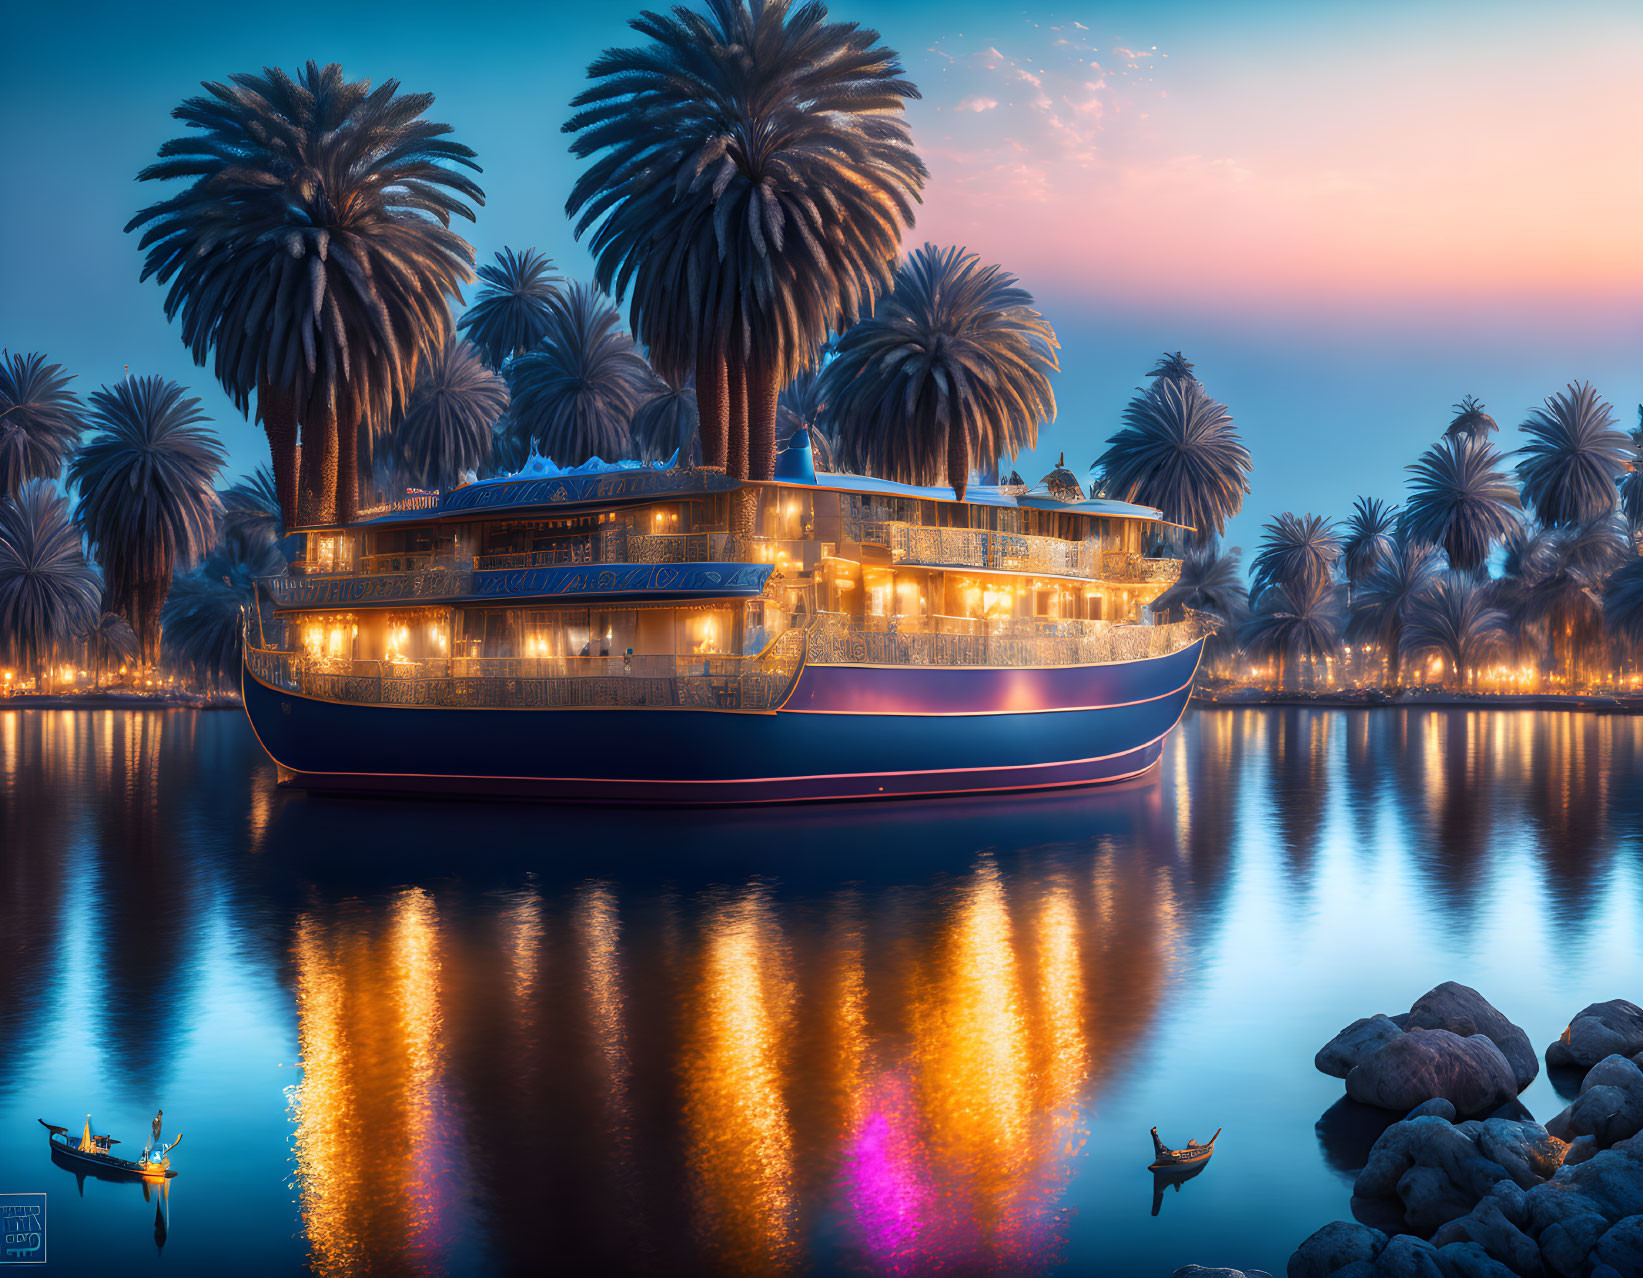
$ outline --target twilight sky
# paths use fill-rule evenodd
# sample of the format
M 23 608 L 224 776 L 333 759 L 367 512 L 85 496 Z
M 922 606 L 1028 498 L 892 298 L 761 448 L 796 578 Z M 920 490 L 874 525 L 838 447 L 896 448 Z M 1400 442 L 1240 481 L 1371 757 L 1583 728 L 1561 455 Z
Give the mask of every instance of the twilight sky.
M 1643 395 L 1643 94 L 1643 10 L 1634 3 L 1206 4 L 1143 0 L 1066 6 L 842 0 L 832 14 L 877 26 L 925 94 L 911 118 L 932 176 L 911 242 L 961 242 L 1018 273 L 1062 335 L 1059 416 L 1019 468 L 1035 480 L 1060 452 L 1082 474 L 1159 350 L 1183 348 L 1212 393 L 1228 403 L 1255 456 L 1254 491 L 1227 540 L 1251 550 L 1261 520 L 1284 508 L 1343 515 L 1359 492 L 1399 499 L 1407 465 L 1447 424 L 1450 405 L 1468 392 L 1484 398 L 1511 449 L 1526 410 L 1570 380 L 1591 379 L 1630 428 Z M 252 0 L 241 3 L 31 5 L 8 14 L 12 51 L 0 90 L 13 184 L 0 204 L 0 344 L 45 352 L 77 374 L 82 394 L 131 370 L 175 376 L 203 396 L 241 471 L 263 458 L 263 443 L 165 324 L 159 287 L 140 284 L 136 237 L 120 233 L 131 212 L 160 193 L 131 180 L 175 128 L 167 113 L 203 79 L 311 58 L 438 95 L 432 114 L 479 152 L 488 203 L 467 233 L 482 260 L 504 244 L 539 246 L 573 277 L 590 269 L 562 211 L 576 169 L 558 129 L 591 56 L 626 37 L 633 4 L 341 4 L 310 12 Z

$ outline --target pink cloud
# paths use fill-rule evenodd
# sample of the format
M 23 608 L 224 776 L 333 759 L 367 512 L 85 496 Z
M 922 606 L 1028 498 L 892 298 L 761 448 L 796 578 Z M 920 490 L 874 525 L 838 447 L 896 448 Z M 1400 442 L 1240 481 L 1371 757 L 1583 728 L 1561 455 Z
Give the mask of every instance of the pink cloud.
M 995 109 L 999 106 L 998 100 L 990 97 L 973 96 L 962 99 L 957 105 L 955 109 L 959 111 L 968 111 L 979 113 Z

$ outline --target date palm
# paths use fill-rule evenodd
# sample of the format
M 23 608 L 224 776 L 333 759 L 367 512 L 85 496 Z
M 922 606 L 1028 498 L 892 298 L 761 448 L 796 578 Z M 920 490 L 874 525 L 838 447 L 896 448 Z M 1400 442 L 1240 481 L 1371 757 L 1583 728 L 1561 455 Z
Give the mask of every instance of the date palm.
M 221 535 L 225 543 L 232 540 L 242 558 L 249 554 L 249 548 L 277 544 L 285 535 L 272 469 L 260 464 L 251 475 L 241 478 L 219 495 L 223 509 Z
M 739 477 L 769 478 L 774 471 L 776 396 L 829 333 L 852 325 L 890 284 L 899 243 L 927 174 L 911 143 L 904 102 L 918 96 L 894 52 L 880 45 L 876 31 L 828 20 L 825 5 L 777 0 L 707 0 L 705 11 L 646 12 L 629 24 L 648 44 L 605 51 L 588 69 L 594 83 L 577 96 L 565 131 L 576 134 L 571 151 L 589 163 L 566 201 L 578 237 L 588 235 L 599 283 L 619 299 L 630 296 L 630 322 L 659 372 L 675 385 L 695 375 L 705 460 Z
M 547 330 L 552 306 L 559 297 L 564 281 L 553 270 L 552 259 L 530 247 L 520 254 L 506 246 L 495 255 L 496 261 L 479 267 L 477 274 L 482 286 L 456 327 L 473 343 L 487 367 L 499 371 L 510 360 L 536 347 Z
M 55 480 L 83 432 L 83 405 L 69 388 L 70 376 L 57 364 L 46 365 L 44 354 L 13 355 L 8 351 L 0 351 L 0 499 L 15 499 L 30 479 Z
M 8 663 L 33 672 L 37 690 L 43 686 L 43 676 L 59 649 L 75 637 L 96 627 L 101 589 L 97 574 L 85 560 L 80 535 L 69 516 L 66 500 L 43 478 L 25 482 L 15 498 L 0 498 L 0 652 Z
M 1288 687 L 1290 672 L 1299 670 L 1301 662 L 1332 654 L 1339 645 L 1339 621 L 1338 602 L 1334 583 L 1327 577 L 1299 576 L 1268 587 L 1258 595 L 1253 614 L 1239 630 L 1239 642 L 1247 653 L 1259 660 L 1272 659 L 1279 666 L 1281 686 Z
M 1635 543 L 1643 534 L 1643 405 L 1638 406 L 1639 427 L 1631 433 L 1626 462 L 1626 470 L 1619 479 L 1620 508 L 1630 534 Z
M 686 467 L 701 464 L 698 409 L 693 385 L 674 387 L 658 380 L 656 392 L 640 404 L 633 414 L 632 432 L 640 461 L 666 461 L 677 456 L 677 464 Z
M 1258 596 L 1270 586 L 1294 582 L 1308 584 L 1333 581 L 1334 570 L 1342 555 L 1342 544 L 1332 522 L 1321 516 L 1301 515 L 1285 512 L 1263 525 L 1262 543 L 1252 566 L 1252 594 Z
M 1364 580 L 1352 600 L 1346 635 L 1350 642 L 1376 645 L 1385 657 L 1389 681 L 1396 688 L 1401 677 L 1400 641 L 1407 617 L 1431 589 L 1442 566 L 1439 549 L 1429 543 L 1397 538 L 1387 556 Z
M 410 401 L 395 431 L 394 450 L 413 484 L 446 490 L 455 486 L 464 471 L 477 471 L 487 461 L 493 436 L 492 427 L 509 406 L 507 383 L 483 363 L 473 342 L 450 339 L 427 356 Z
M 1153 600 L 1151 607 L 1156 615 L 1165 615 L 1177 608 L 1189 609 L 1216 619 L 1220 623 L 1219 630 L 1206 642 L 1206 652 L 1220 658 L 1233 646 L 1237 631 L 1250 616 L 1248 595 L 1241 568 L 1239 549 L 1223 551 L 1217 542 L 1189 549 L 1183 559 L 1180 574 L 1173 584 Z
M 472 274 L 473 250 L 449 225 L 484 201 L 480 186 L 453 165 L 479 171 L 472 150 L 447 138 L 451 128 L 422 118 L 433 96 L 402 93 L 398 82 L 346 81 L 340 66 L 309 63 L 293 78 L 275 67 L 204 84 L 205 94 L 186 99 L 172 114 L 192 131 L 165 144 L 139 180 L 189 180 L 188 188 L 139 212 L 125 229 L 143 228 L 144 271 L 168 287 L 165 306 L 198 365 L 213 357 L 213 373 L 243 413 L 256 394 L 287 527 L 350 520 L 357 510 L 359 436 L 376 439 L 411 394 L 423 348 L 441 345 L 450 329 L 450 301 Z M 296 450 L 301 430 L 300 497 Z
M 245 547 L 225 540 L 196 569 L 177 578 L 163 610 L 163 651 L 168 663 L 201 685 L 216 688 L 233 686 L 238 679 L 242 645 L 242 618 L 253 615 L 259 578 L 277 575 L 284 569 L 284 560 L 272 545 Z
M 1357 587 L 1389 557 L 1393 550 L 1396 524 L 1394 507 L 1374 498 L 1358 497 L 1346 522 L 1345 534 L 1342 540 L 1342 565 L 1345 577 L 1350 586 Z
M 516 359 L 511 368 L 512 412 L 520 431 L 560 466 L 579 465 L 595 455 L 607 461 L 634 457 L 636 450 L 631 427 L 634 413 L 658 388 L 657 378 L 620 325 L 617 310 L 601 292 L 579 282 L 554 306 L 546 332 L 538 348 Z
M 1444 432 L 1447 437 L 1461 437 L 1480 440 L 1485 439 L 1490 433 L 1498 432 L 1498 426 L 1494 418 L 1484 411 L 1484 404 L 1474 396 L 1469 395 L 1452 407 L 1455 415 Z
M 1565 391 L 1545 399 L 1543 408 L 1534 410 L 1520 428 L 1533 440 L 1518 451 L 1517 471 L 1522 487 L 1522 499 L 1546 528 L 1557 528 L 1599 521 L 1614 511 L 1618 497 L 1616 481 L 1626 469 L 1631 453 L 1627 436 L 1616 427 L 1611 405 L 1600 399 L 1590 383 L 1570 384 Z
M 1643 646 L 1643 558 L 1633 556 L 1607 579 L 1604 590 L 1603 605 L 1605 623 L 1611 633 L 1622 636 L 1634 644 Z
M 1177 384 L 1196 379 L 1194 372 L 1195 365 L 1187 359 L 1181 351 L 1163 353 L 1146 376 L 1156 383 L 1160 378 Z
M 69 465 L 68 478 L 79 491 L 77 518 L 102 570 L 110 609 L 125 617 L 138 636 L 141 660 L 151 663 L 158 657 L 162 608 L 176 566 L 197 563 L 214 545 L 222 509 L 213 484 L 227 457 L 195 399 L 176 383 L 163 378 L 131 376 L 91 394 L 93 434 Z
M 1493 604 L 1489 586 L 1469 574 L 1450 571 L 1439 576 L 1428 591 L 1412 603 L 1399 640 L 1400 657 L 1418 659 L 1433 658 L 1442 659 L 1446 683 L 1453 674 L 1469 688 L 1475 686 L 1477 669 L 1507 646 L 1506 614 Z
M 1054 419 L 1056 408 L 1049 376 L 1058 370 L 1055 333 L 1013 276 L 964 249 L 924 245 L 898 268 L 894 288 L 880 300 L 872 315 L 845 332 L 820 377 L 816 395 L 825 403 L 842 465 L 884 478 L 919 485 L 947 483 L 962 500 L 971 468 L 1036 445 L 1039 422 Z
M 1518 524 L 1519 495 L 1500 465 L 1502 456 L 1486 441 L 1457 435 L 1441 440 L 1407 468 L 1415 475 L 1400 520 L 1400 530 L 1405 537 L 1442 546 L 1452 567 L 1461 572 L 1481 573 L 1492 550 Z
M 1160 509 L 1168 520 L 1193 527 L 1196 544 L 1202 545 L 1223 534 L 1227 521 L 1237 514 L 1248 491 L 1252 460 L 1224 404 L 1214 401 L 1195 378 L 1178 381 L 1162 376 L 1125 406 L 1122 429 L 1109 439 L 1107 449 L 1095 462 L 1105 493 L 1117 499 L 1140 503 Z
M 778 399 L 777 435 L 783 447 L 801 431 L 807 434 L 811 449 L 813 466 L 816 471 L 833 471 L 836 467 L 835 442 L 826 425 L 826 404 L 820 394 L 822 369 L 835 352 L 829 343 L 820 354 L 816 365 L 800 371 L 782 391 Z
M 1524 627 L 1544 637 L 1554 663 L 1561 667 L 1571 689 L 1581 680 L 1583 659 L 1601 646 L 1603 635 L 1603 596 L 1606 580 L 1628 557 L 1629 543 L 1621 523 L 1613 517 L 1588 524 L 1550 530 L 1532 540 L 1522 556 L 1510 597 L 1516 606 L 1512 609 Z
M 106 668 L 116 662 L 123 664 L 134 662 L 138 656 L 139 648 L 137 637 L 127 621 L 116 613 L 102 612 L 95 623 L 83 636 L 90 657 L 95 663 L 95 684 L 100 687 Z

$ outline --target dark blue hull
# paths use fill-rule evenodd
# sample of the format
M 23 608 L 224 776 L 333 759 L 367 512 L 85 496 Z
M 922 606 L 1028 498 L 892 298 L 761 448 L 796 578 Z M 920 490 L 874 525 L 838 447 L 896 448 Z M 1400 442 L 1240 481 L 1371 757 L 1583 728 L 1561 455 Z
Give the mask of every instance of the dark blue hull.
M 1152 767 L 1187 703 L 1202 648 L 1199 642 L 1167 656 L 1117 665 L 998 671 L 867 666 L 814 666 L 802 670 L 784 708 L 771 713 L 661 708 L 483 709 L 354 705 L 313 699 L 269 686 L 248 673 L 242 679 L 246 709 L 256 735 L 289 782 L 313 788 L 390 791 L 528 794 L 559 800 L 685 804 L 726 804 L 976 793 L 1092 784 L 1130 778 Z

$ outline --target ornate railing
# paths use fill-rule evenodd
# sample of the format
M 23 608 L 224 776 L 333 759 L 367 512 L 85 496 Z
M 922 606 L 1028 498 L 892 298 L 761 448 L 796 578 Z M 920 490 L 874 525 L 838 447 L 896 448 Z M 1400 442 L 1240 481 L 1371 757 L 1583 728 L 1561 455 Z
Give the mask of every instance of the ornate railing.
M 1117 584 L 1167 584 L 1179 577 L 1180 560 L 1149 559 L 1131 552 L 1102 550 L 1097 543 L 967 529 L 944 529 L 881 521 L 845 521 L 845 540 L 886 546 L 898 562 L 921 565 L 974 568 L 1080 577 Z
M 381 575 L 424 572 L 435 568 L 455 570 L 473 565 L 465 561 L 460 562 L 449 552 L 394 552 L 359 556 L 354 566 L 337 570 L 339 574 Z
M 440 494 L 436 491 L 418 491 L 405 494 L 389 500 L 361 508 L 358 512 L 358 519 L 367 519 L 390 513 L 409 511 L 434 510 L 439 506 Z
M 1036 619 L 989 622 L 962 618 L 930 618 L 904 624 L 888 619 L 883 629 L 867 629 L 841 615 L 820 613 L 810 631 L 808 661 L 814 664 L 844 664 L 1023 667 L 1120 663 L 1164 656 L 1187 647 L 1207 633 L 1198 617 L 1167 625 L 1138 625 L 1096 621 Z
M 757 656 L 735 657 L 720 655 L 559 658 L 449 658 L 413 662 L 341 661 L 245 645 L 245 664 L 253 675 L 275 688 L 321 700 L 362 705 L 473 708 L 561 708 L 618 706 L 772 711 L 785 700 L 804 659 L 806 631 L 787 630 Z
M 647 564 L 721 561 L 729 559 L 731 535 L 721 532 L 700 532 L 676 534 L 629 534 L 627 541 L 627 552 L 630 562 Z

